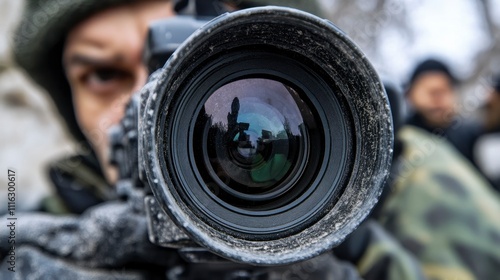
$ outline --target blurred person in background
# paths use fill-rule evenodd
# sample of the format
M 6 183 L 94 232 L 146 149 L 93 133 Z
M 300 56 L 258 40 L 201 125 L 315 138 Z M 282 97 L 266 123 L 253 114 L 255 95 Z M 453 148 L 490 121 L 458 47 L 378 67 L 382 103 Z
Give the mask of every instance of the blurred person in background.
M 148 25 L 153 20 L 171 17 L 181 10 L 190 6 L 188 1 L 133 1 L 129 0 L 83 1 L 46 1 L 30 0 L 27 4 L 23 19 L 16 34 L 14 45 L 15 59 L 34 81 L 47 90 L 69 130 L 79 144 L 81 153 L 51 164 L 49 174 L 58 195 L 45 199 L 41 210 L 47 213 L 31 213 L 19 214 L 16 241 L 16 273 L 8 271 L 8 264 L 3 260 L 0 272 L 0 279 L 94 279 L 164 279 L 169 271 L 179 265 L 189 267 L 184 279 L 236 279 L 241 271 L 259 279 L 302 277 L 300 279 L 360 279 L 353 265 L 339 261 L 331 253 L 295 265 L 271 268 L 258 268 L 245 265 L 233 264 L 224 269 L 186 264 L 174 250 L 160 248 L 150 243 L 147 234 L 147 224 L 144 209 L 120 200 L 113 185 L 116 181 L 116 171 L 108 164 L 108 148 L 107 129 L 119 121 L 130 96 L 146 82 L 148 73 L 141 56 Z M 347 252 L 345 258 L 354 261 L 366 279 L 424 279 L 417 262 L 375 223 L 365 229 L 363 246 L 357 246 L 355 258 Z M 257 5 L 259 1 L 235 1 L 228 3 L 197 1 L 196 14 L 214 16 L 221 11 L 220 7 L 230 10 Z M 290 5 L 310 10 L 314 5 L 312 1 L 263 1 L 267 3 Z M 7 243 L 1 243 L 0 256 L 5 257 L 9 248 Z M 304 267 L 315 268 L 303 274 Z M 2 241 L 8 232 L 1 230 Z
M 416 102 L 422 113 L 413 116 L 414 123 L 403 124 L 399 131 L 396 129 L 395 156 L 389 182 L 390 188 L 383 195 L 379 204 L 372 215 L 404 248 L 412 253 L 420 263 L 427 278 L 443 280 L 453 279 L 466 280 L 499 279 L 498 268 L 500 264 L 500 222 L 498 215 L 500 208 L 500 197 L 485 179 L 457 150 L 446 138 L 430 129 L 446 127 L 450 120 L 443 121 L 442 117 L 452 113 L 454 97 L 450 91 L 452 77 L 442 65 L 431 61 L 420 65 L 412 77 L 412 87 L 416 86 L 407 98 L 423 98 L 411 95 L 419 93 L 428 96 L 421 101 Z M 437 98 L 436 105 L 427 99 Z M 427 84 L 417 84 L 423 82 Z
M 436 59 L 427 59 L 417 65 L 410 77 L 406 91 L 406 98 L 410 107 L 411 113 L 406 123 L 420 128 L 446 139 L 466 158 L 476 166 L 473 151 L 475 142 L 484 130 L 483 126 L 458 117 L 457 107 L 458 101 L 458 93 L 456 89 L 459 82 L 455 76 L 446 64 Z

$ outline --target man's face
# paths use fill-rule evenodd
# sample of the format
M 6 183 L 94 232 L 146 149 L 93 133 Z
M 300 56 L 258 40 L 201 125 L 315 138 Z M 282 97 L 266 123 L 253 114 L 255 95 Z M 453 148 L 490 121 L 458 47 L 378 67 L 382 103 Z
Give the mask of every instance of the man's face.
M 135 3 L 109 9 L 94 15 L 73 28 L 68 35 L 63 55 L 63 61 L 67 77 L 71 87 L 76 116 L 81 129 L 94 148 L 103 167 L 105 175 L 110 182 L 116 182 L 116 172 L 108 163 L 108 143 L 107 131 L 109 127 L 119 122 L 123 115 L 125 104 L 129 101 L 131 94 L 139 90 L 146 82 L 148 73 L 146 67 L 142 62 L 142 53 L 149 24 L 154 20 L 174 16 L 172 1 L 139 1 Z
M 408 95 L 408 100 L 413 109 L 422 115 L 427 124 L 436 128 L 444 128 L 448 126 L 455 116 L 456 94 L 452 84 L 447 75 L 437 72 L 427 72 L 429 73 L 422 74 L 414 83 Z

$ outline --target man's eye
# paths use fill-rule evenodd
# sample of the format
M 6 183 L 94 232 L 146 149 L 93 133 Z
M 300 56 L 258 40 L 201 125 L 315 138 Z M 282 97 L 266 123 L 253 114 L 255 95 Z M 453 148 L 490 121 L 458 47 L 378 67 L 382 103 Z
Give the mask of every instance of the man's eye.
M 88 78 L 89 82 L 96 83 L 102 83 L 109 82 L 115 80 L 121 80 L 128 77 L 128 73 L 124 71 L 116 69 L 108 68 L 104 68 L 100 69 L 97 69 L 91 73 L 89 74 Z
M 84 83 L 89 90 L 95 93 L 108 93 L 121 91 L 128 88 L 132 86 L 133 82 L 133 75 L 129 72 L 123 70 L 112 68 L 100 68 L 90 71 L 84 78 Z

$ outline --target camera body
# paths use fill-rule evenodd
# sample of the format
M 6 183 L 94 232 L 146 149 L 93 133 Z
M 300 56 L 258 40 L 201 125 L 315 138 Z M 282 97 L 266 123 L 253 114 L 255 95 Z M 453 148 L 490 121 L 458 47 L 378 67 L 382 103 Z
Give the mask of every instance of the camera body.
M 208 22 L 182 17 L 152 25 L 144 57 L 152 74 L 140 93 L 132 97 L 123 120 L 111 133 L 112 161 L 119 168 L 120 180 L 117 186 L 119 190 L 141 190 L 148 216 L 150 240 L 157 245 L 175 248 L 190 262 L 202 262 L 228 260 L 257 265 L 282 265 L 312 258 L 336 246 L 363 221 L 377 201 L 387 176 L 392 155 L 392 125 L 389 104 L 382 85 L 374 69 L 360 50 L 333 24 L 310 14 L 289 8 L 263 6 L 222 15 Z

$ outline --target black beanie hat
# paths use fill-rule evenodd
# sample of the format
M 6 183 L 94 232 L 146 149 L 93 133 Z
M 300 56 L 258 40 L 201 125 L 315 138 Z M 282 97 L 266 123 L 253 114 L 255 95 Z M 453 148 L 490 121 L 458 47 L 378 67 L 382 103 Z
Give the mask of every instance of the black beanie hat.
M 320 16 L 322 16 L 320 8 L 318 1 L 310 0 L 220 0 L 223 2 L 230 3 L 234 4 L 237 8 L 241 9 L 269 5 L 275 5 L 295 8 Z
M 436 59 L 426 59 L 417 65 L 414 70 L 407 84 L 406 93 L 408 93 L 412 86 L 416 81 L 420 77 L 424 74 L 430 73 L 431 72 L 435 72 L 445 74 L 449 78 L 450 82 L 454 85 L 458 84 L 458 80 L 450 70 L 448 66 L 443 62 Z

